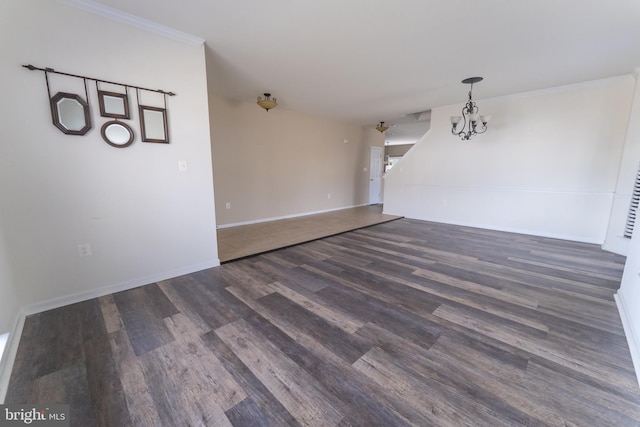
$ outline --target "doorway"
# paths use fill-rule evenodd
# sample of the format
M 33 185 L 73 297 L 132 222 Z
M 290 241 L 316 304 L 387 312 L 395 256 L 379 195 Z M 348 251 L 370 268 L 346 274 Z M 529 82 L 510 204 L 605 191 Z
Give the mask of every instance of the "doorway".
M 383 156 L 383 151 L 382 147 L 370 147 L 370 164 L 369 169 L 370 173 L 369 190 L 369 205 L 379 204 L 382 203 L 382 178 Z

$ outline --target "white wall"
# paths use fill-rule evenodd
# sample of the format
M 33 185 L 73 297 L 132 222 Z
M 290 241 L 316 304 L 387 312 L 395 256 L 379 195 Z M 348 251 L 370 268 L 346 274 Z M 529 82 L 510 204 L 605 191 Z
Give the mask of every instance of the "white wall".
M 17 293 L 16 283 L 13 279 L 12 270 L 5 245 L 5 240 L 2 235 L 2 229 L 0 229 L 0 335 L 9 331 L 11 326 L 15 319 L 19 305 L 19 301 Z M 2 360 L 4 346 L 0 346 L 0 360 Z M 0 223 L 2 223 L 3 214 L 0 210 Z
M 634 82 L 632 76 L 626 76 L 512 96 L 478 101 L 481 113 L 494 116 L 488 131 L 465 142 L 450 134 L 450 115 L 458 115 L 463 104 L 433 109 L 431 129 L 401 161 L 385 176 L 385 212 L 414 218 L 598 243 L 604 242 L 623 147 Z
M 630 116 L 624 153 L 624 158 L 621 165 L 616 193 L 621 201 L 614 205 L 612 212 L 612 217 L 605 247 L 609 246 L 618 249 L 622 247 L 628 251 L 621 287 L 616 295 L 618 306 L 625 329 L 625 333 L 629 344 L 637 375 L 640 382 L 640 234 L 637 222 L 632 239 L 624 239 L 623 242 L 627 247 L 620 246 L 620 226 L 624 227 L 624 222 L 629 204 L 631 191 L 640 158 L 640 85 L 636 84 L 633 103 Z M 638 75 L 636 70 L 636 80 Z
M 629 249 L 622 280 L 621 286 L 616 295 L 616 300 L 620 314 L 624 327 L 625 333 L 630 349 L 637 377 L 640 384 L 640 233 L 634 233 Z
M 204 52 L 204 46 L 191 46 L 112 21 L 59 2 L 44 0 L 3 0 L 0 5 L 1 80 L 0 125 L 0 239 L 0 264 L 3 268 L 0 277 L 0 333 L 8 330 L 20 307 L 42 308 L 94 295 L 98 292 L 140 285 L 219 264 L 217 250 Z M 43 72 L 27 70 L 20 65 L 29 63 L 62 71 L 147 87 L 174 91 L 178 94 L 168 100 L 170 144 L 141 143 L 134 93 L 129 96 L 135 118 L 130 122 L 136 134 L 136 141 L 129 148 L 119 149 L 103 143 L 99 127 L 108 119 L 100 118 L 94 83 L 89 84 L 93 127 L 85 136 L 65 135 L 52 125 Z M 52 93 L 65 89 L 85 96 L 81 81 L 53 75 L 50 79 Z M 94 253 L 89 257 L 79 257 L 77 244 L 90 243 Z M 188 161 L 188 172 L 178 172 L 178 160 Z
M 634 76 L 636 80 L 633 105 L 630 112 L 623 155 L 620 165 L 606 239 L 603 248 L 609 251 L 624 255 L 628 254 L 630 239 L 623 236 L 627 216 L 630 205 L 635 179 L 640 163 L 640 84 L 638 84 L 639 70 L 635 69 Z
M 384 137 L 372 127 L 366 128 L 356 125 L 284 109 L 280 106 L 267 112 L 252 102 L 233 101 L 214 95 L 216 87 L 210 86 L 210 117 L 214 176 L 216 191 L 216 217 L 220 226 L 229 226 L 356 206 L 368 203 L 369 167 L 371 146 L 383 147 Z M 228 202 L 232 209 L 225 209 Z

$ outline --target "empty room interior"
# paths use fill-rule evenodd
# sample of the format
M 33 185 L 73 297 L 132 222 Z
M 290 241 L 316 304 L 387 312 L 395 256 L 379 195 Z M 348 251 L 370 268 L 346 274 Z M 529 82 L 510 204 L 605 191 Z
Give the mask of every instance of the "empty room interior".
M 634 229 L 640 192 L 640 3 L 629 1 L 591 2 L 542 0 L 537 2 L 378 0 L 183 1 L 121 0 L 3 0 L 0 4 L 1 71 L 0 190 L 0 402 L 14 409 L 64 405 L 70 425 L 141 426 L 395 426 L 640 425 L 640 231 Z

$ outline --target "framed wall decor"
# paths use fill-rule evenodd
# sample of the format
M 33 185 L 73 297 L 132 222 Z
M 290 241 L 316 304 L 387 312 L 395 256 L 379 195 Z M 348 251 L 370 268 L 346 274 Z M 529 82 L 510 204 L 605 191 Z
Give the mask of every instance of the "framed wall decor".
M 135 89 L 138 108 L 141 138 L 143 142 L 162 143 L 169 143 L 167 97 L 175 96 L 175 92 L 158 89 L 153 89 L 69 73 L 57 71 L 50 67 L 42 68 L 30 64 L 21 66 L 32 71 L 36 70 L 44 73 L 47 92 L 49 96 L 50 106 L 53 124 L 63 133 L 71 135 L 85 135 L 92 127 L 90 109 L 89 105 L 90 101 L 87 81 L 95 81 L 100 112 L 100 116 L 113 119 L 103 124 L 101 128 L 101 134 L 104 141 L 115 147 L 122 148 L 131 145 L 134 139 L 134 131 L 130 125 L 120 121 L 120 119 L 131 120 L 132 113 L 129 101 L 129 89 Z M 49 75 L 58 75 L 83 80 L 85 92 L 85 100 L 75 93 L 59 92 L 52 96 L 49 79 Z M 144 94 L 161 94 L 163 108 L 159 107 L 140 104 L 140 92 Z M 101 90 L 101 84 L 124 87 L 125 93 L 112 91 L 119 89 Z M 151 101 L 161 105 L 159 100 Z
M 130 112 L 128 98 L 128 93 L 120 93 L 98 90 L 98 96 L 100 111 L 100 115 L 103 117 L 126 119 L 130 119 Z
M 132 144 L 134 139 L 134 133 L 130 126 L 117 120 L 112 120 L 104 123 L 101 129 L 101 134 L 105 142 L 110 145 L 117 148 L 123 148 Z
M 64 92 L 57 92 L 50 100 L 53 124 L 64 133 L 70 135 L 84 135 L 92 128 L 89 107 L 87 102 L 78 95 Z
M 167 116 L 167 112 L 165 108 L 154 107 L 142 105 L 139 105 L 139 111 L 141 130 L 141 138 L 143 142 L 164 143 L 169 143 Z

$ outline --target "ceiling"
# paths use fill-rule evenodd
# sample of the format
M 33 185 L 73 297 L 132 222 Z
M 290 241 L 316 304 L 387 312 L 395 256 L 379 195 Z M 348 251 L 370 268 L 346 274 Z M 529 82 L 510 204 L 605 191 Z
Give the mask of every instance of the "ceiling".
M 460 81 L 471 76 L 484 76 L 484 81 L 474 85 L 474 100 L 629 74 L 640 65 L 640 0 L 538 0 L 534 1 L 472 0 L 97 0 L 102 4 L 204 39 L 210 66 L 208 72 L 215 93 L 234 100 L 252 101 L 265 91 L 277 97 L 281 108 L 334 118 L 373 127 L 381 120 L 391 124 L 415 120 L 412 114 L 440 106 L 466 102 L 468 88 Z

